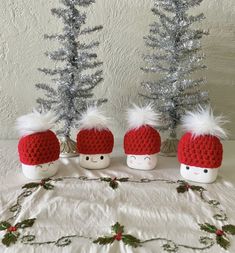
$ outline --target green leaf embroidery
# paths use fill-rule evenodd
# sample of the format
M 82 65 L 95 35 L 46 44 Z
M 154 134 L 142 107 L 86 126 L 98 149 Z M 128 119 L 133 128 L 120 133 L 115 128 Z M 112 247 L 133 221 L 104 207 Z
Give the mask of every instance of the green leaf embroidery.
M 36 219 L 34 218 L 32 219 L 27 219 L 23 221 L 16 224 L 15 226 L 18 228 L 19 228 L 23 229 L 28 227 L 32 227 Z
M 220 246 L 226 250 L 230 246 L 230 242 L 225 238 L 222 236 L 216 236 L 216 241 Z
M 120 182 L 126 182 L 130 179 L 128 178 L 116 178 L 116 177 L 114 178 L 104 177 L 99 179 L 102 181 L 109 182 L 109 186 L 113 189 L 115 189 L 113 190 L 117 189 L 119 184 L 117 183 Z
M 119 233 L 123 233 L 124 231 L 124 226 L 121 226 L 118 222 L 116 223 L 112 226 L 112 231 L 117 234 Z
M 55 187 L 53 185 L 49 183 L 45 183 L 44 185 L 43 183 L 43 188 L 47 190 L 51 190 Z
M 20 234 L 17 232 L 9 232 L 11 233 L 6 233 L 3 238 L 2 241 L 2 243 L 8 247 L 12 244 L 15 244 Z
M 11 226 L 11 224 L 10 223 L 6 221 L 2 221 L 1 223 L 0 221 L 0 231 L 5 230 Z
M 224 225 L 222 228 L 222 230 L 230 234 L 235 235 L 235 226 L 230 224 L 231 225 Z
M 47 182 L 53 180 L 50 178 L 45 178 L 47 179 L 43 179 L 40 181 Z M 58 181 L 59 181 L 59 180 L 58 179 Z
M 118 187 L 118 182 L 114 180 L 112 180 L 111 182 L 110 180 L 109 186 L 113 189 L 117 189 Z
M 29 183 L 24 185 L 22 188 L 22 189 L 26 189 L 35 188 L 40 186 L 40 183 L 38 183 L 32 182 L 34 183 Z
M 209 233 L 215 233 L 217 229 L 215 226 L 208 224 L 210 223 L 207 223 L 203 224 L 199 224 L 201 230 L 205 231 Z
M 113 180 L 112 179 L 107 177 L 100 178 L 101 181 L 109 182 Z
M 117 181 L 122 182 L 128 182 L 129 180 L 129 178 L 119 178 L 121 179 L 117 179 Z
M 93 243 L 97 243 L 101 245 L 104 245 L 113 243 L 115 239 L 114 237 L 99 237 L 99 238 L 93 241 Z
M 199 186 L 198 186 L 193 185 L 189 187 L 194 191 L 200 191 L 198 192 L 205 190 L 203 187 Z
M 177 187 L 177 192 L 179 193 L 183 193 L 189 190 L 183 185 L 181 185 Z
M 131 235 L 127 234 L 122 236 L 122 240 L 125 245 L 129 245 L 136 248 L 136 247 L 140 246 L 141 241 L 137 238 Z

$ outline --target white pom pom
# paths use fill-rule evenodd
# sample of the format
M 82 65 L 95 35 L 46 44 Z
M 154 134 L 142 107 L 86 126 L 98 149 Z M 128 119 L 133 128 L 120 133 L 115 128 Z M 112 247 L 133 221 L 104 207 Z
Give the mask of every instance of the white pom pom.
M 225 131 L 221 126 L 228 122 L 227 121 L 223 116 L 218 116 L 216 118 L 213 114 L 213 110 L 209 107 L 205 109 L 201 107 L 199 107 L 197 111 L 191 112 L 187 112 L 185 116 L 183 116 L 182 121 L 182 126 L 184 130 L 190 132 L 196 137 L 196 136 L 205 135 L 210 135 L 215 136 L 219 138 L 223 138 L 227 137 L 227 135 Z
M 98 110 L 98 108 L 96 107 L 89 107 L 86 112 L 82 114 L 81 119 L 78 123 L 80 125 L 80 129 L 95 129 L 99 130 L 106 129 L 108 128 L 109 120 L 103 113 L 102 111 Z
M 160 114 L 155 112 L 153 109 L 151 104 L 148 105 L 143 107 L 136 106 L 138 105 L 133 105 L 133 108 L 128 109 L 127 113 L 127 117 L 129 128 L 130 129 L 137 129 L 144 125 L 148 125 L 154 127 L 159 125 L 160 119 Z
M 18 118 L 16 122 L 16 127 L 20 135 L 20 136 L 24 136 L 32 134 L 39 132 L 44 132 L 52 128 L 54 125 L 56 121 L 56 118 L 54 113 L 50 111 L 49 112 L 45 112 L 39 113 L 38 111 L 34 110 L 33 112 L 26 115 L 24 115 Z

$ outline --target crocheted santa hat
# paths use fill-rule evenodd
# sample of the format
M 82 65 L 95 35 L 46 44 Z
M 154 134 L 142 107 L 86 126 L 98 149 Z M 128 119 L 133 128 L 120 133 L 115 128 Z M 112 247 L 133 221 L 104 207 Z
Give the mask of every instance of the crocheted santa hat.
M 95 107 L 90 107 L 82 116 L 80 122 L 80 130 L 77 135 L 77 148 L 79 153 L 84 154 L 108 154 L 112 152 L 114 144 L 114 138 L 112 132 L 107 128 L 108 123 L 108 119 L 104 116 L 102 112 Z
M 179 142 L 178 149 L 178 158 L 179 162 L 186 165 L 204 168 L 217 168 L 221 166 L 223 153 L 223 148 L 219 138 L 226 137 L 226 133 L 221 126 L 226 122 L 222 116 L 214 117 L 212 109 L 209 107 L 204 109 L 200 106 L 197 111 L 193 112 L 189 112 L 184 116 L 182 120 L 183 124 L 182 123 L 183 128 L 187 131 L 183 136 Z
M 129 109 L 127 113 L 128 119 L 129 130 L 124 137 L 124 149 L 126 154 L 144 155 L 148 154 L 149 155 L 159 153 L 161 144 L 161 139 L 158 131 L 153 127 L 158 125 L 160 116 L 154 112 L 151 105 L 148 105 L 144 107 L 139 107 L 136 105 L 134 105 L 133 108 Z
M 54 124 L 56 119 L 54 114 L 50 112 L 45 113 L 41 113 L 34 111 L 35 112 L 20 117 L 17 119 L 16 126 L 18 130 L 21 137 L 18 144 L 18 151 L 21 163 L 28 165 L 37 165 L 51 162 L 56 160 L 59 158 L 60 150 L 60 145 L 58 140 L 56 136 L 50 129 Z

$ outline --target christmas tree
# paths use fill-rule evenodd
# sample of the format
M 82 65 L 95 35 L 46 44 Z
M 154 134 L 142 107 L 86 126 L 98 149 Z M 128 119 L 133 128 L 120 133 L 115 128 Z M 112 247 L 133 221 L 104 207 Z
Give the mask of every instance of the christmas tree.
M 208 93 L 199 89 L 204 82 L 204 78 L 194 78 L 190 75 L 198 70 L 206 68 L 202 61 L 204 57 L 201 52 L 201 38 L 208 33 L 192 26 L 206 17 L 202 13 L 195 16 L 187 13 L 190 9 L 199 5 L 204 0 L 155 0 L 152 10 L 153 14 L 157 17 L 156 21 L 150 25 L 150 34 L 144 38 L 147 46 L 153 50 L 153 54 L 145 55 L 144 59 L 147 64 L 146 68 L 142 68 L 145 72 L 160 73 L 161 77 L 156 81 L 148 81 L 141 83 L 144 90 L 141 95 L 153 103 L 157 110 L 162 113 L 163 124 L 160 130 L 167 130 L 169 134 L 167 141 L 162 146 L 162 153 L 168 153 L 168 155 L 175 155 L 177 147 L 177 135 L 176 130 L 179 123 L 186 110 L 190 110 L 199 105 L 208 104 Z
M 51 59 L 57 62 L 61 62 L 60 66 L 53 69 L 41 68 L 38 70 L 47 75 L 52 76 L 53 85 L 41 83 L 36 85 L 37 88 L 45 91 L 45 97 L 37 99 L 39 106 L 45 110 L 51 109 L 55 112 L 62 127 L 58 132 L 58 135 L 62 136 L 61 140 L 61 153 L 67 156 L 76 154 L 76 144 L 70 139 L 71 127 L 77 127 L 77 123 L 82 113 L 91 105 L 99 105 L 106 101 L 106 99 L 93 99 L 93 89 L 103 80 L 102 75 L 102 70 L 93 71 L 103 63 L 97 60 L 97 54 L 91 51 L 100 44 L 96 40 L 89 43 L 84 42 L 84 35 L 90 34 L 94 32 L 102 29 L 102 26 L 88 27 L 83 28 L 86 22 L 87 17 L 85 12 L 81 12 L 81 8 L 90 6 L 96 0 L 59 0 L 63 4 L 63 8 L 54 8 L 51 10 L 52 14 L 63 20 L 64 25 L 62 34 L 44 35 L 45 39 L 54 40 L 58 40 L 61 46 L 58 50 L 51 52 L 46 52 L 46 55 Z

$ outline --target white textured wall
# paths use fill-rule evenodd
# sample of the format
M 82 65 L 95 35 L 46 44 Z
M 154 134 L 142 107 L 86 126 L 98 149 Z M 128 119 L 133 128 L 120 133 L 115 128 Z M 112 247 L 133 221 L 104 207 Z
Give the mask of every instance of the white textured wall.
M 43 52 L 58 45 L 43 40 L 43 34 L 59 31 L 62 23 L 50 14 L 50 8 L 57 6 L 58 0 L 0 0 L 0 97 L 0 139 L 8 139 L 17 137 L 13 125 L 16 117 L 30 111 L 35 104 L 35 99 L 39 96 L 38 92 L 34 87 L 35 83 L 48 80 L 42 74 L 37 71 L 37 67 L 52 66 L 51 62 L 44 56 Z M 142 64 L 141 56 L 146 50 L 142 37 L 148 33 L 148 25 L 153 19 L 150 9 L 152 5 L 152 0 L 97 0 L 90 10 L 90 24 L 103 24 L 105 29 L 97 36 L 101 41 L 101 46 L 99 50 L 99 56 L 104 62 L 104 73 L 105 81 L 96 90 L 96 96 L 106 96 L 110 102 L 104 106 L 110 116 L 116 117 L 113 126 L 116 136 L 122 137 L 124 127 L 123 112 L 130 102 L 135 102 L 139 100 L 137 94 L 139 82 L 146 77 L 139 69 Z M 203 40 L 204 51 L 207 57 L 208 70 L 204 73 L 208 81 L 207 87 L 210 93 L 212 103 L 218 113 L 223 113 L 229 117 L 231 122 L 228 126 L 231 133 L 231 138 L 235 138 L 235 46 L 235 0 L 205 0 L 201 7 L 195 10 L 195 12 L 203 11 L 208 18 L 203 24 L 204 28 L 210 30 L 210 36 Z

